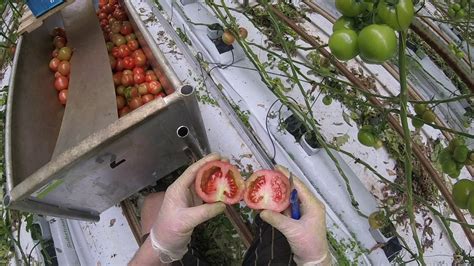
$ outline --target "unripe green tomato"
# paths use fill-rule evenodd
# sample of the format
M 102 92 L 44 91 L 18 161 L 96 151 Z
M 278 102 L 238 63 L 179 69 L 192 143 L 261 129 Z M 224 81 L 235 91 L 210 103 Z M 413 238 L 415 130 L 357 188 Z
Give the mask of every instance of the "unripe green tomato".
M 460 4 L 456 3 L 455 3 L 451 6 L 453 10 L 457 12 L 457 10 L 458 12 L 461 8 Z
M 333 25 L 332 30 L 333 28 L 333 32 L 335 32 L 342 29 L 353 30 L 354 30 L 354 20 L 350 17 L 348 17 L 342 16 L 338 18 Z
M 397 46 L 397 38 L 394 31 L 390 26 L 384 25 L 373 24 L 363 28 L 359 34 L 358 41 L 360 56 L 366 63 L 380 64 L 391 58 L 396 54 Z
M 326 95 L 322 100 L 323 104 L 328 106 L 329 105 L 332 103 L 332 98 L 330 96 Z
M 468 156 L 469 151 L 467 147 L 465 145 L 461 145 L 456 147 L 453 153 L 453 159 L 458 162 L 460 163 L 464 163 L 466 160 Z
M 451 7 L 447 10 L 449 11 L 447 12 L 449 17 L 452 18 L 454 18 L 456 14 L 456 11 L 452 8 Z
M 360 14 L 364 11 L 366 7 L 366 3 L 356 0 L 335 0 L 335 5 L 338 11 L 342 13 L 345 16 L 350 17 L 354 17 Z
M 428 110 L 423 113 L 422 117 L 425 123 L 434 123 L 436 119 L 436 117 L 432 110 Z
M 400 0 L 394 6 L 389 4 L 385 1 L 381 1 L 378 5 L 377 12 L 377 16 L 386 24 L 394 29 L 398 31 L 406 30 L 410 25 L 413 19 L 414 15 L 414 8 L 412 0 Z
M 358 139 L 360 143 L 364 145 L 369 147 L 373 147 L 375 143 L 375 139 L 374 135 L 370 132 L 363 130 L 359 130 L 358 135 Z
M 358 37 L 356 31 L 343 29 L 337 31 L 333 33 L 329 39 L 328 44 L 332 54 L 339 60 L 346 61 L 351 59 L 358 55 L 359 51 L 358 46 Z
M 438 160 L 441 165 L 445 163 L 444 162 L 451 160 L 452 160 L 452 156 L 450 151 L 446 148 L 444 149 L 440 152 L 440 153 L 438 157 Z
M 415 113 L 420 116 L 424 115 L 423 114 L 427 109 L 427 105 L 425 104 L 415 104 L 414 107 Z
M 455 56 L 460 59 L 462 59 L 464 56 L 464 52 L 463 52 L 459 50 L 455 52 Z
M 462 209 L 466 209 L 468 206 L 468 202 L 469 196 L 474 190 L 474 182 L 470 180 L 466 179 L 461 179 L 454 184 L 452 189 L 452 193 L 453 199 L 455 203 L 458 207 Z
M 458 19 L 464 18 L 466 15 L 466 11 L 463 9 L 459 9 L 461 10 L 456 11 L 455 18 Z

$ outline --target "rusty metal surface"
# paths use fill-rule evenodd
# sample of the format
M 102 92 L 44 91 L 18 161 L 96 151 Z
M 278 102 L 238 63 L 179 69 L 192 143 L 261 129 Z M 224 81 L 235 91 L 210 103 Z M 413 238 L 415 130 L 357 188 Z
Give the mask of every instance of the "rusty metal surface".
M 68 99 L 61 128 L 54 152 L 53 158 L 72 147 L 91 134 L 114 122 L 118 117 L 116 105 L 115 92 L 109 60 L 104 38 L 93 6 L 93 2 L 89 0 L 78 0 L 61 11 L 69 45 L 74 51 L 71 60 L 71 69 L 68 93 Z

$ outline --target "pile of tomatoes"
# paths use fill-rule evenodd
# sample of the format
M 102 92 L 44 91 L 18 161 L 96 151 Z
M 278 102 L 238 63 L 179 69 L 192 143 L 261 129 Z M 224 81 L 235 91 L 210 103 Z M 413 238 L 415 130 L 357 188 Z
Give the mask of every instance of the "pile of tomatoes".
M 52 33 L 54 49 L 52 53 L 52 58 L 49 63 L 49 67 L 52 72 L 54 72 L 55 79 L 54 84 L 55 89 L 58 91 L 58 98 L 60 103 L 64 105 L 66 104 L 67 100 L 69 81 L 69 76 L 71 68 L 70 62 L 69 62 L 72 56 L 72 49 L 67 46 L 67 38 L 64 29 L 58 27 L 53 29 Z
M 391 59 L 397 52 L 397 39 L 395 31 L 402 31 L 407 30 L 414 16 L 414 8 L 412 0 L 388 1 L 390 0 L 372 1 L 348 0 L 335 0 L 337 10 L 343 14 L 333 25 L 333 34 L 330 36 L 328 44 L 333 55 L 338 59 L 344 61 L 349 60 L 359 55 L 364 62 L 374 64 L 381 64 L 387 60 Z
M 471 215 L 474 215 L 474 181 L 467 179 L 461 179 L 453 185 L 452 193 L 453 199 L 455 203 L 459 208 L 464 209 L 468 209 Z
M 200 198 L 205 202 L 210 203 L 221 201 L 227 204 L 235 204 L 239 202 L 243 199 L 247 206 L 253 209 L 267 209 L 279 212 L 284 211 L 290 204 L 289 199 L 291 190 L 289 180 L 284 174 L 279 171 L 273 170 L 260 170 L 255 172 L 246 180 L 243 179 L 238 169 L 233 165 L 227 162 L 218 160 L 209 162 L 202 166 L 198 171 L 195 181 L 195 189 Z
M 110 64 L 112 69 L 114 83 L 116 90 L 116 99 L 118 112 L 120 117 L 157 98 L 165 97 L 162 86 L 154 72 L 150 67 L 144 52 L 141 48 L 134 33 L 132 26 L 124 10 L 116 0 L 100 0 L 97 15 L 106 41 L 106 45 L 109 55 Z
M 469 4 L 468 1 L 470 0 L 461 0 L 456 2 L 455 2 L 450 5 L 449 6 L 447 13 L 450 18 L 459 19 L 465 18 L 468 13 L 469 8 Z

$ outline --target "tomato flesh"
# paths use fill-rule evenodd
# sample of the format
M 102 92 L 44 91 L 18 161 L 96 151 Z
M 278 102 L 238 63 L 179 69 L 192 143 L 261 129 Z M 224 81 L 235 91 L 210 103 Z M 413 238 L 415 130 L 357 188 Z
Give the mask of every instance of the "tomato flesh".
M 237 203 L 241 200 L 244 190 L 245 184 L 237 168 L 229 163 L 220 161 L 212 161 L 207 163 L 199 169 L 195 182 L 195 189 L 200 198 L 205 202 L 210 203 L 221 201 L 227 204 L 233 204 Z
M 289 179 L 280 172 L 271 170 L 258 170 L 246 181 L 246 189 L 244 193 L 244 200 L 248 207 L 255 209 L 269 209 L 277 212 L 281 212 L 289 207 L 290 188 Z

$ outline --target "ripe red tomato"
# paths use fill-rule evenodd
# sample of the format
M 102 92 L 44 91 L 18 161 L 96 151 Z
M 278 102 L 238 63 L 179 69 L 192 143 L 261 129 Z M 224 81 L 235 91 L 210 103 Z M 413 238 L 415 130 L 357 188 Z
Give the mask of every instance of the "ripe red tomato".
M 68 76 L 70 72 L 70 67 L 71 69 L 70 62 L 68 61 L 61 61 L 58 66 L 58 71 L 61 75 L 66 76 Z
M 125 95 L 127 99 L 131 99 L 137 97 L 139 97 L 140 96 L 138 91 L 137 87 L 133 86 L 134 87 L 130 87 L 126 88 L 125 93 Z
M 124 67 L 123 59 L 119 58 L 115 59 L 117 60 L 117 63 L 115 69 L 117 71 L 121 71 L 125 68 Z
M 132 53 L 132 57 L 134 58 L 136 66 L 138 66 L 142 67 L 146 65 L 146 57 L 142 50 L 141 49 L 137 49 Z
M 134 110 L 138 108 L 143 105 L 143 101 L 142 101 L 141 97 L 134 97 L 130 100 L 129 104 L 129 108 L 130 106 L 131 110 Z
M 111 55 L 109 55 L 109 59 L 111 68 L 112 70 L 116 68 L 117 62 L 117 60 Z
M 65 46 L 66 44 L 66 39 L 64 37 L 60 36 L 55 36 L 53 40 L 54 47 L 59 49 Z
M 139 47 L 139 45 L 138 41 L 135 40 L 131 40 L 127 42 L 127 45 L 130 50 L 133 51 L 137 50 Z
M 270 170 L 260 170 L 253 173 L 245 182 L 246 186 L 244 194 L 244 200 L 248 207 L 255 209 L 269 209 L 277 212 L 281 212 L 289 206 L 290 186 L 288 178 L 278 171 Z
M 155 95 L 161 92 L 162 91 L 162 87 L 161 84 L 157 81 L 152 81 L 147 83 L 148 91 L 150 94 L 154 94 Z
M 115 73 L 114 72 L 113 77 L 114 85 L 117 86 L 119 86 L 121 83 L 122 73 L 123 72 L 119 71 Z
M 131 23 L 128 21 L 123 21 L 122 26 L 120 30 L 120 33 L 124 35 L 128 35 L 132 33 L 133 33 L 133 29 Z
M 152 70 L 148 70 L 147 72 L 146 70 L 146 77 L 145 75 L 146 82 L 157 81 L 157 78 L 155 74 Z
M 129 70 L 133 69 L 135 66 L 135 61 L 132 57 L 126 56 L 128 57 L 124 57 L 123 60 L 124 68 L 125 68 Z
M 56 72 L 58 69 L 58 67 L 61 61 L 60 60 L 56 58 L 52 58 L 50 61 L 49 66 L 50 70 L 54 72 Z
M 117 109 L 119 109 L 119 110 L 123 108 L 126 104 L 126 101 L 124 97 L 120 95 L 117 95 L 116 97 Z
M 68 82 L 69 82 L 68 78 L 63 76 L 60 76 L 56 78 L 54 84 L 55 89 L 59 91 L 64 90 L 68 88 Z
M 110 14 L 110 13 L 114 12 L 115 9 L 113 5 L 110 4 L 106 4 L 106 6 L 105 4 L 101 10 L 102 11 L 106 13 L 106 14 Z
M 133 76 L 135 84 L 141 84 L 145 82 L 145 75 L 142 73 L 136 73 L 138 74 L 134 74 Z
M 119 47 L 113 47 L 112 49 L 112 53 L 111 53 L 113 57 L 118 58 L 120 58 L 120 54 Z
M 61 90 L 58 95 L 59 102 L 64 105 L 66 105 L 67 99 L 68 91 L 66 88 L 65 90 Z
M 125 44 L 121 45 L 120 45 L 118 49 L 119 51 L 119 55 L 122 59 L 123 58 L 130 56 L 131 52 L 130 48 Z
M 60 49 L 55 48 L 57 49 L 54 49 L 51 55 L 52 58 L 54 58 L 58 56 L 59 50 Z
M 107 19 L 104 19 L 100 20 L 100 25 L 102 29 L 106 27 L 108 24 L 108 20 Z
M 120 10 L 121 9 L 116 9 L 113 13 L 113 17 L 120 21 L 125 21 L 127 18 L 127 16 L 124 11 Z
M 138 92 L 141 96 L 142 95 L 148 94 L 148 88 L 146 84 L 147 83 L 141 83 L 143 84 L 140 84 L 137 86 Z
M 145 104 L 155 99 L 154 95 L 150 94 L 146 94 L 142 96 L 143 105 L 144 104 Z
M 133 70 L 133 74 L 145 74 L 145 70 L 141 67 L 135 67 Z
M 108 15 L 109 14 L 107 14 L 104 12 L 100 12 L 98 15 L 99 20 L 106 19 Z
M 234 204 L 239 202 L 242 198 L 245 186 L 244 180 L 242 178 L 238 169 L 230 163 L 218 160 L 209 162 L 202 166 L 197 172 L 195 182 L 195 189 L 198 195 L 204 202 L 211 203 L 220 201 L 226 204 Z
M 128 86 L 133 85 L 134 81 L 133 77 L 133 73 L 125 73 L 125 70 L 122 74 L 121 80 L 121 84 L 125 86 Z
M 119 117 L 121 117 L 129 113 L 130 112 L 130 108 L 127 106 L 123 107 L 123 108 L 119 110 Z

